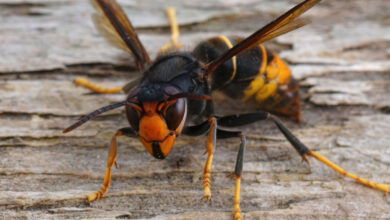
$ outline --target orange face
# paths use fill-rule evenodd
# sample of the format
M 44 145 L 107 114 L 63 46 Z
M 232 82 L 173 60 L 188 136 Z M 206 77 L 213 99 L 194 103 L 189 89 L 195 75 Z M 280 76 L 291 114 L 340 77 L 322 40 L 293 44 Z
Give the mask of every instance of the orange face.
M 132 126 L 137 132 L 139 139 L 151 155 L 158 159 L 164 159 L 169 153 L 174 143 L 176 137 L 181 131 L 184 125 L 186 113 L 186 104 L 184 98 L 170 101 L 161 103 L 151 102 L 142 103 L 142 108 L 135 107 L 137 108 L 129 107 L 133 110 L 128 109 L 128 113 L 127 113 L 129 121 Z

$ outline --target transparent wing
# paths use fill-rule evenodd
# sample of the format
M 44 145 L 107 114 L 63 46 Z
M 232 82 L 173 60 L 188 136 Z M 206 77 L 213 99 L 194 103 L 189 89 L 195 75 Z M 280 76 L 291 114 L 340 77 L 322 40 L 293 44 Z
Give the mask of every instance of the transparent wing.
M 125 51 L 130 52 L 135 56 L 138 68 L 143 71 L 145 64 L 150 63 L 150 58 L 147 52 L 140 41 L 130 21 L 122 9 L 119 5 L 115 0 L 91 0 L 92 5 L 93 5 L 98 13 L 93 16 L 93 20 L 97 28 L 102 35 L 107 38 L 107 40 Z
M 216 68 L 234 56 L 260 43 L 271 39 L 296 29 L 302 26 L 308 22 L 304 20 L 293 20 L 296 18 L 321 1 L 322 0 L 307 0 L 302 2 L 285 13 L 276 19 L 257 31 L 253 34 L 247 38 L 237 44 L 232 48 L 211 62 L 206 65 L 206 74 L 208 75 L 215 71 Z

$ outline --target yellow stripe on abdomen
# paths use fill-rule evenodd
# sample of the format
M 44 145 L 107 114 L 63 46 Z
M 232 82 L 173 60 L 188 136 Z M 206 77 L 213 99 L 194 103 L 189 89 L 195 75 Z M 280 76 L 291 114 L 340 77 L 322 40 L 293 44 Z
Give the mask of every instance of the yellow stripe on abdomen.
M 233 70 L 232 74 L 229 80 L 230 81 L 232 81 L 234 78 L 236 74 L 237 68 L 237 59 L 235 55 L 233 58 L 232 56 Z M 230 40 L 226 37 L 222 35 L 220 35 L 216 37 L 218 38 L 224 42 L 228 47 L 230 50 L 233 46 Z
M 267 55 L 265 49 L 262 45 L 259 45 L 263 53 L 263 59 L 258 73 L 255 78 L 251 81 L 249 85 L 244 91 L 243 100 L 246 101 L 252 97 L 256 100 L 256 102 L 260 103 L 273 96 L 277 94 L 278 87 L 283 85 L 287 85 L 290 81 L 291 77 L 291 72 L 286 64 L 274 53 L 272 61 L 267 64 Z
M 261 102 L 265 100 L 271 96 L 273 96 L 276 92 L 278 85 L 276 81 L 273 81 L 266 84 L 257 92 L 255 96 L 255 100 L 260 103 Z
M 277 68 L 278 66 L 279 72 L 279 73 L 277 77 L 278 83 L 280 85 L 286 85 L 290 82 L 291 78 L 291 72 L 286 63 L 279 58 L 279 57 L 275 55 L 274 58 Z
M 244 90 L 244 95 L 243 100 L 246 101 L 250 98 L 263 87 L 265 83 L 265 79 L 261 76 L 260 76 L 258 77 L 257 77 L 251 81 L 249 86 Z
M 243 100 L 246 101 L 250 98 L 258 91 L 264 86 L 265 82 L 264 75 L 265 70 L 266 72 L 267 62 L 267 53 L 263 45 L 259 45 L 260 48 L 262 53 L 262 59 L 259 70 L 255 78 L 252 80 L 247 88 L 246 87 L 243 93 L 244 93 Z

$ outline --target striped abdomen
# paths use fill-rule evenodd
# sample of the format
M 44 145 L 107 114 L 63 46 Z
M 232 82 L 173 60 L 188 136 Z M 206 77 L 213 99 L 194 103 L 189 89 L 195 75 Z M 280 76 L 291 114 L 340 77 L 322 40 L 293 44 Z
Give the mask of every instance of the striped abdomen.
M 277 55 L 267 49 L 262 45 L 258 45 L 232 58 L 216 69 L 211 78 L 211 90 L 220 90 L 231 97 L 245 101 L 255 101 L 262 109 L 273 112 L 293 117 L 300 121 L 300 105 L 298 91 L 298 83 L 294 80 L 288 67 Z M 205 63 L 208 63 L 229 49 L 241 39 L 237 38 L 228 38 L 224 36 L 219 36 L 199 43 L 193 52 L 194 56 L 199 60 Z

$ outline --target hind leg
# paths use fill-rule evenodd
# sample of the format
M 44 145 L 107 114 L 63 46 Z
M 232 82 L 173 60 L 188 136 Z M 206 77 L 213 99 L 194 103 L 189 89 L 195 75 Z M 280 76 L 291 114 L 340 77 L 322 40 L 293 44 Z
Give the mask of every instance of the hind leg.
M 240 138 L 241 140 L 240 146 L 238 152 L 234 171 L 231 175 L 232 178 L 236 181 L 235 185 L 235 189 L 233 203 L 234 208 L 233 210 L 233 214 L 234 220 L 241 220 L 242 218 L 241 210 L 240 205 L 240 197 L 241 179 L 243 168 L 244 153 L 246 144 L 246 137 L 239 131 L 228 131 L 220 129 L 218 129 L 217 132 L 217 138 L 219 139 L 232 138 Z
M 110 93 L 118 93 L 122 92 L 122 88 L 120 87 L 118 87 L 106 88 L 99 85 L 91 82 L 86 79 L 81 77 L 77 77 L 74 81 L 75 84 L 79 86 L 81 86 L 90 90 L 97 93 L 101 93 L 105 94 Z
M 177 23 L 176 16 L 176 10 L 173 8 L 167 8 L 166 11 L 170 25 L 171 33 L 171 41 L 163 46 L 159 51 L 159 54 L 162 54 L 170 52 L 179 50 L 182 46 L 184 44 L 179 43 L 178 40 L 180 34 L 179 31 L 179 27 Z
M 252 123 L 258 121 L 265 120 L 269 120 L 273 121 L 278 128 L 285 137 L 289 142 L 302 157 L 304 161 L 308 163 L 307 156 L 312 157 L 331 168 L 337 172 L 342 175 L 350 178 L 368 187 L 382 191 L 386 193 L 390 193 L 390 185 L 388 184 L 376 183 L 360 177 L 354 174 L 347 172 L 343 169 L 320 154 L 309 149 L 296 137 L 274 116 L 267 112 L 258 112 L 254 113 L 239 115 L 234 115 L 222 117 L 217 120 L 218 125 L 224 127 L 232 127 L 239 126 Z

